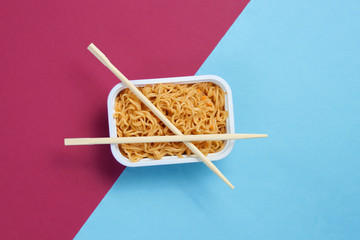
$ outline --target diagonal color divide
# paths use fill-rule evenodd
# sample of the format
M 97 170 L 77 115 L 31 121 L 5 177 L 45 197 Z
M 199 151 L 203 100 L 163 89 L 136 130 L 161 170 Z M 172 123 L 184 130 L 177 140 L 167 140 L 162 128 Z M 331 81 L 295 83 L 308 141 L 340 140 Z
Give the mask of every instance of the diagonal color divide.
M 199 163 L 183 165 L 142 168 L 127 168 L 119 178 L 77 235 L 76 239 L 274 239 L 357 239 L 360 234 L 360 203 L 358 147 L 358 140 L 354 133 L 359 132 L 360 107 L 359 56 L 360 28 L 359 1 L 347 1 L 347 5 L 340 1 L 278 1 L 253 0 L 247 7 L 200 69 L 197 74 L 215 74 L 224 78 L 233 89 L 234 97 L 236 132 L 268 132 L 271 138 L 257 141 L 237 142 L 234 150 L 227 158 L 215 164 L 239 186 L 235 192 L 226 188 Z
M 0 46 L 1 84 L 0 121 L 1 125 L 0 178 L 1 194 L 0 203 L 0 213 L 1 219 L 0 230 L 2 239 L 70 239 L 74 237 L 91 213 L 114 183 L 124 168 L 114 160 L 108 146 L 65 148 L 63 144 L 63 137 L 85 136 L 90 137 L 108 136 L 106 106 L 107 94 L 117 82 L 112 75 L 102 68 L 86 49 L 91 40 L 96 41 L 103 50 L 112 53 L 112 61 L 131 79 L 140 79 L 189 75 L 193 75 L 235 20 L 248 1 L 229 0 L 171 1 L 156 0 L 128 1 L 115 0 L 103 1 L 66 0 L 61 2 L 51 1 L 3 0 L 1 4 L 0 17 Z M 15 140 L 21 138 L 26 140 L 20 143 Z

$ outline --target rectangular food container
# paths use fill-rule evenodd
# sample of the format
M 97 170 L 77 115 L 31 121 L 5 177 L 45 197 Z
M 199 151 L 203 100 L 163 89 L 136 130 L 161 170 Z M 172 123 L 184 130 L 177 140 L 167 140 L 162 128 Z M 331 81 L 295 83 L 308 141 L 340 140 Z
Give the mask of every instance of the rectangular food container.
M 142 87 L 151 84 L 167 83 L 180 84 L 185 84 L 203 82 L 211 82 L 221 87 L 225 93 L 225 110 L 227 110 L 229 114 L 227 120 L 227 134 L 235 133 L 233 105 L 231 89 L 225 80 L 215 75 L 204 75 L 202 76 L 176 77 L 170 78 L 147 79 L 141 80 L 133 80 L 132 83 L 137 87 Z M 181 158 L 174 156 L 166 156 L 159 160 L 149 159 L 151 158 L 145 158 L 137 162 L 131 162 L 129 159 L 122 155 L 117 144 L 111 144 L 111 150 L 114 157 L 117 161 L 123 165 L 130 167 L 162 165 L 197 162 L 202 161 L 194 155 L 189 156 L 185 155 Z M 115 101 L 118 94 L 127 87 L 123 84 L 119 83 L 110 91 L 107 102 L 108 106 L 108 115 L 109 131 L 110 137 L 117 137 L 116 121 L 113 117 L 115 110 Z M 216 153 L 207 154 L 207 158 L 211 161 L 216 161 L 224 158 L 232 151 L 234 144 L 234 140 L 226 140 L 224 149 Z

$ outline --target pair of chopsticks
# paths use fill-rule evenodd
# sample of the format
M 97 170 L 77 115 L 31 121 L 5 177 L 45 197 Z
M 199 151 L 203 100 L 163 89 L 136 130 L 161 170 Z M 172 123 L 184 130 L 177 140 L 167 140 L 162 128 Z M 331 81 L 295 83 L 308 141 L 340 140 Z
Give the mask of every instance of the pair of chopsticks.
M 142 137 L 143 142 L 146 139 L 151 142 L 155 139 L 155 141 L 163 140 L 167 142 L 181 141 L 197 156 L 202 160 L 207 167 L 208 167 L 217 175 L 229 186 L 234 190 L 234 187 L 228 180 L 216 167 L 212 162 L 208 160 L 204 154 L 192 143 L 189 141 L 199 141 L 197 140 L 193 140 L 197 137 L 202 137 L 200 141 L 209 140 L 205 138 L 212 137 L 208 135 L 196 135 L 192 136 L 188 135 L 183 135 L 179 129 L 171 123 L 171 121 L 164 115 L 128 80 L 109 60 L 92 42 L 88 47 L 88 50 L 111 71 L 114 75 L 120 79 L 122 83 L 128 87 L 161 121 L 175 134 L 179 136 L 149 137 Z M 98 138 L 92 139 L 86 138 L 88 139 L 65 139 L 65 145 L 79 145 L 79 143 L 92 144 L 102 144 L 121 143 L 118 141 L 124 141 L 126 138 Z M 233 134 L 219 134 L 221 141 L 226 139 L 224 135 L 227 135 L 227 137 L 234 137 L 233 135 L 240 137 L 239 135 Z M 135 141 L 139 143 L 139 138 L 131 138 Z M 268 135 L 256 136 L 259 137 L 265 137 Z M 130 137 L 125 140 L 129 141 Z M 250 138 L 248 137 L 243 137 L 244 138 Z

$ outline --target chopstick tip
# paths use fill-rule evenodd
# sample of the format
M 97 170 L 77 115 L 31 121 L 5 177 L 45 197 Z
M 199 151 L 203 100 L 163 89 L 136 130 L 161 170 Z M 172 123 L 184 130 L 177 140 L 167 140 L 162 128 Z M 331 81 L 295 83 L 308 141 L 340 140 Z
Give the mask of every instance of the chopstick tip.
M 89 50 L 95 47 L 96 46 L 92 43 L 90 43 L 87 48 Z
M 108 67 L 110 63 L 109 59 L 94 45 L 96 44 L 91 43 L 87 48 L 96 58 L 106 66 Z
M 232 185 L 232 183 L 226 179 L 223 179 L 228 186 L 232 189 L 236 188 Z

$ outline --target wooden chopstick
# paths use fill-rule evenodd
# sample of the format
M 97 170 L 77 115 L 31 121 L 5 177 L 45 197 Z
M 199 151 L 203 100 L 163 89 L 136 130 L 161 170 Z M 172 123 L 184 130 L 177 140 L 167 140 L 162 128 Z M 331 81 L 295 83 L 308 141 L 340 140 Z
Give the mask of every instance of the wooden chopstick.
M 64 139 L 65 146 L 76 145 L 87 145 L 108 144 L 113 144 L 136 143 L 140 143 L 163 142 L 182 142 L 207 141 L 230 140 L 241 139 L 258 138 L 262 138 L 267 137 L 267 134 L 206 134 L 202 135 L 185 135 L 155 136 L 133 137 L 123 137 L 111 138 L 107 137 L 101 138 L 68 138 Z
M 118 70 L 100 50 L 92 43 L 88 46 L 88 50 L 100 61 L 117 77 L 121 80 L 121 82 L 129 88 L 148 108 L 176 135 L 183 135 L 179 129 L 171 123 L 170 119 L 167 119 L 165 115 L 152 104 L 150 100 L 145 97 L 122 73 Z M 212 162 L 208 160 L 204 154 L 193 144 L 190 142 L 184 142 L 185 145 L 197 156 L 203 161 L 205 165 L 209 168 L 225 182 L 229 186 L 234 190 L 234 187 L 229 181 L 216 167 Z

